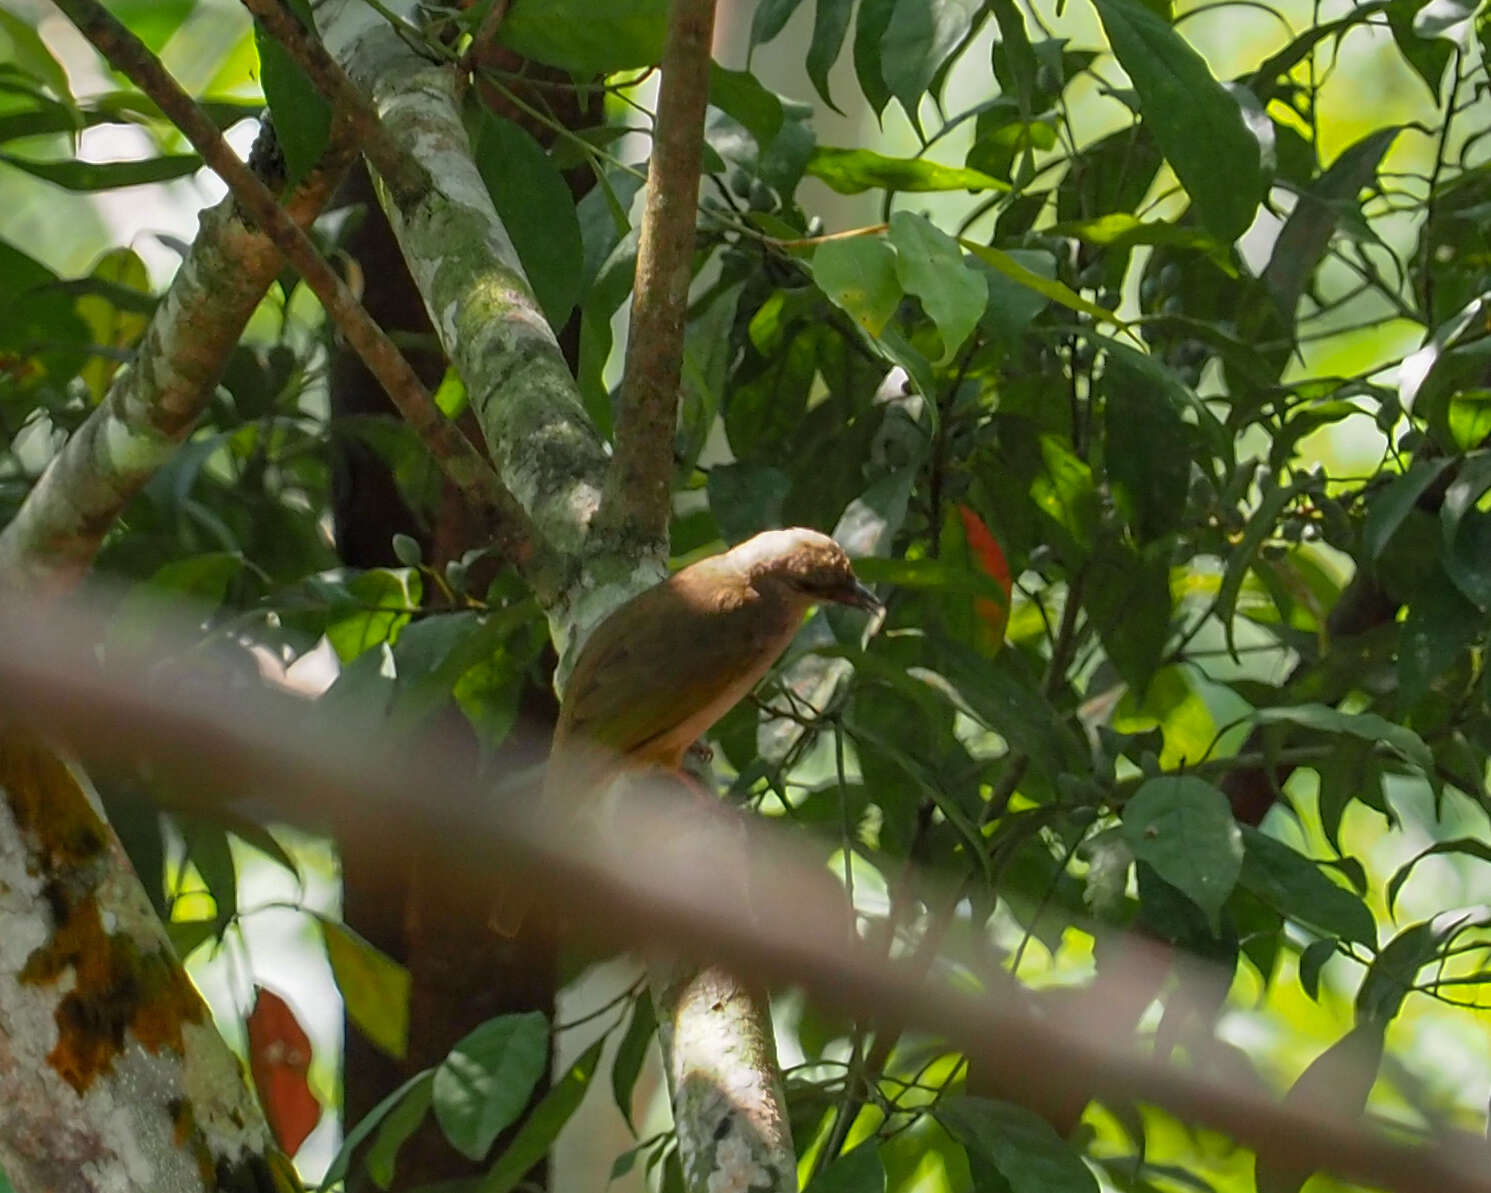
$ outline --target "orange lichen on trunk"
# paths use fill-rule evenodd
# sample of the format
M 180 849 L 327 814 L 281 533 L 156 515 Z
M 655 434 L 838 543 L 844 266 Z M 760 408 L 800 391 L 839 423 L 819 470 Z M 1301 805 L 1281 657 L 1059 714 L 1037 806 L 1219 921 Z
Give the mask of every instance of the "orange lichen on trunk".
M 131 1036 L 149 1051 L 183 1051 L 183 1025 L 202 1022 L 206 1012 L 200 997 L 164 942 L 144 942 L 106 927 L 98 887 L 108 869 L 108 830 L 73 774 L 55 752 L 35 738 L 12 730 L 0 736 L 0 793 L 32 851 L 32 861 L 54 920 L 51 938 L 29 956 L 18 979 L 33 986 L 61 982 L 70 971 L 73 987 L 61 997 L 54 1014 L 59 1038 L 48 1059 L 62 1077 L 81 1095 L 99 1074 L 107 1073 Z

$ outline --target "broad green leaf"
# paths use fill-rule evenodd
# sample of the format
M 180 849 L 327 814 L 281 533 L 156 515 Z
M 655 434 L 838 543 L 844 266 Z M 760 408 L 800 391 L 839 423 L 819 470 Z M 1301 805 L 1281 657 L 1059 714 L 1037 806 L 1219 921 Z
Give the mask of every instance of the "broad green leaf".
M 612 1089 L 616 1105 L 634 1136 L 636 1131 L 633 1115 L 633 1102 L 636 1083 L 657 1030 L 657 1023 L 651 998 L 644 992 L 635 998 L 628 1026 L 617 1048 L 612 1064 Z
M 1135 367 L 1129 354 L 1111 353 L 1104 373 L 1106 444 L 1104 455 L 1110 482 L 1137 539 L 1148 543 L 1179 528 L 1184 518 L 1195 442 L 1193 431 L 1167 393 L 1153 385 L 1151 378 Z
M 507 1148 L 476 1187 L 477 1193 L 509 1193 L 518 1186 L 527 1172 L 546 1155 L 553 1142 L 580 1104 L 594 1076 L 605 1041 L 603 1037 L 590 1046 L 574 1063 L 561 1079 L 557 1081 L 524 1121 Z
M 806 173 L 820 180 L 840 194 L 856 194 L 873 188 L 904 192 L 920 192 L 1008 190 L 1008 184 L 980 171 L 945 165 L 922 158 L 894 158 L 866 149 L 854 149 L 820 146 L 815 149 L 806 166 Z
M 815 249 L 811 264 L 814 280 L 827 296 L 853 318 L 872 336 L 878 336 L 897 309 L 903 294 L 896 267 L 896 252 L 883 240 L 875 237 L 860 236 L 825 242 Z
M 729 70 L 711 61 L 709 80 L 709 102 L 745 128 L 755 140 L 760 149 L 765 149 L 775 139 L 783 124 L 783 109 L 781 99 L 768 89 L 750 72 Z
M 594 76 L 658 64 L 666 31 L 668 0 L 621 0 L 597 6 L 593 0 L 513 0 L 496 32 L 499 41 L 519 54 L 581 76 Z
M 978 1187 L 1005 1188 L 1011 1193 L 1097 1193 L 1098 1183 L 1076 1149 L 1062 1139 L 1045 1119 L 1025 1107 L 983 1098 L 953 1095 L 936 1102 L 934 1112 L 942 1126 L 967 1148 L 975 1169 L 984 1165 L 996 1171 L 1005 1184 Z
M 854 0 L 816 0 L 813 31 L 806 58 L 806 67 L 809 78 L 823 102 L 835 111 L 841 111 L 830 96 L 828 74 L 839 56 L 854 9 Z
M 187 858 L 196 869 L 214 902 L 216 931 L 219 936 L 237 914 L 237 873 L 226 832 L 219 825 L 198 817 L 183 817 L 183 833 Z
M 1407 470 L 1371 497 L 1362 531 L 1363 547 L 1368 557 L 1376 561 L 1405 518 L 1415 507 L 1420 497 L 1443 473 L 1451 461 L 1422 459 L 1414 461 Z
M 1043 435 L 1040 439 L 1041 466 L 1031 483 L 1030 496 L 1036 507 L 1049 518 L 1061 534 L 1061 540 L 1054 544 L 1070 566 L 1079 567 L 1093 547 L 1099 512 L 1098 494 L 1090 467 L 1056 435 Z
M 423 1122 L 431 1104 L 434 1076 L 428 1071 L 424 1071 L 418 1084 L 414 1085 L 398 1103 L 390 1108 L 379 1125 L 375 1136 L 364 1157 L 364 1163 L 370 1178 L 381 1189 L 389 1189 L 394 1180 L 397 1156 L 401 1147 Z
M 937 327 L 943 344 L 942 365 L 950 361 L 975 327 L 983 313 L 988 291 L 982 276 L 967 265 L 956 240 L 939 229 L 923 216 L 897 210 L 890 219 L 889 238 L 896 251 L 896 274 L 904 290 L 920 299 L 923 309 Z
M 1122 327 L 1128 326 L 1112 312 L 1085 299 L 1062 283 L 1032 270 L 1022 263 L 1017 254 L 986 246 L 964 238 L 957 241 L 963 248 L 1003 275 L 1070 309 L 1081 312 L 1100 322 Z
M 1370 946 L 1376 942 L 1376 927 L 1371 913 L 1359 897 L 1330 880 L 1316 863 L 1282 842 L 1245 824 L 1242 828 L 1244 848 L 1243 867 L 1237 882 L 1283 915 L 1333 936 Z
M 882 40 L 896 6 L 896 0 L 860 0 L 856 20 L 853 56 L 856 78 L 867 101 L 878 120 L 892 96 L 885 80 L 882 49 Z
M 348 1172 L 353 1155 L 387 1116 L 407 1098 L 423 1099 L 433 1076 L 433 1069 L 426 1069 L 410 1077 L 383 1099 L 347 1132 L 340 1148 L 326 1172 L 319 1187 L 324 1190 L 342 1180 Z
M 435 1072 L 432 1091 L 435 1116 L 446 1138 L 461 1154 L 476 1162 L 484 1157 L 499 1133 L 518 1119 L 545 1070 L 549 1045 L 549 1025 L 544 1014 L 536 1012 L 503 1015 L 485 1022 L 458 1042 Z
M 116 189 L 172 180 L 195 173 L 202 165 L 201 159 L 193 154 L 164 155 L 140 160 L 97 163 L 79 160 L 43 161 L 20 157 L 9 153 L 0 153 L 0 161 L 65 189 L 84 192 Z
M 966 39 L 981 8 L 977 0 L 898 0 L 881 40 L 882 72 L 890 91 L 900 103 L 913 126 L 919 129 L 920 100 L 946 65 L 949 58 Z
M 1321 261 L 1343 217 L 1359 211 L 1359 193 L 1374 179 L 1381 159 L 1402 129 L 1399 125 L 1372 132 L 1342 152 L 1325 172 L 1305 191 L 1297 195 L 1296 202 L 1276 240 L 1263 278 L 1285 316 L 1292 319 L 1301 293 Z
M 342 996 L 348 1017 L 375 1046 L 396 1059 L 403 1059 L 408 1044 L 410 973 L 344 924 L 318 916 L 327 951 L 328 960 Z
M 526 130 L 481 105 L 476 108 L 472 153 L 497 212 L 510 237 L 535 297 L 555 332 L 562 330 L 580 296 L 583 255 L 580 226 L 571 192 L 550 157 Z
M 1426 858 L 1441 855 L 1460 855 L 1477 858 L 1482 861 L 1491 862 L 1491 844 L 1475 838 L 1457 838 L 1437 842 L 1422 850 L 1397 870 L 1386 887 L 1386 900 L 1389 913 L 1393 913 L 1398 895 L 1418 864 Z
M 1431 923 L 1417 923 L 1403 930 L 1378 952 L 1360 986 L 1355 1003 L 1358 1023 L 1375 1025 L 1379 1032 L 1397 1015 L 1406 996 L 1412 991 L 1418 970 L 1433 960 L 1439 952 L 1441 939 Z
M 1247 129 L 1237 100 L 1216 80 L 1203 58 L 1154 10 L 1138 0 L 1093 0 L 1115 56 L 1133 82 L 1146 123 L 1194 203 L 1202 224 L 1224 243 L 1237 239 L 1251 222 L 1263 192 L 1258 143 Z
M 1084 600 L 1111 662 L 1130 687 L 1142 698 L 1161 660 L 1169 635 L 1171 614 L 1168 551 L 1141 551 L 1122 541 L 1105 541 L 1095 550 L 1089 562 Z
M 1341 734 L 1384 745 L 1422 772 L 1429 773 L 1433 768 L 1432 753 L 1421 737 L 1411 729 L 1373 713 L 1347 713 L 1321 704 L 1302 704 L 1265 708 L 1254 712 L 1253 719 L 1260 724 L 1288 723 L 1328 733 Z
M 1013 343 L 1017 343 L 1033 319 L 1048 305 L 1050 297 L 1014 279 L 1004 272 L 993 267 L 975 252 L 973 264 L 984 273 L 989 293 L 981 325 L 985 331 Z M 1047 282 L 1054 282 L 1056 267 L 1055 257 L 1043 250 L 1012 250 L 1007 255 L 1012 264 Z M 967 250 L 967 241 L 959 241 Z
M 1293 500 L 1313 486 L 1313 480 L 1307 477 L 1287 486 L 1277 485 L 1265 492 L 1257 508 L 1250 516 L 1240 540 L 1228 558 L 1215 606 L 1216 615 L 1223 625 L 1228 649 L 1235 654 L 1234 617 L 1243 582 L 1264 541 L 1275 532 L 1277 520 Z
M 1486 627 L 1484 613 L 1470 602 L 1443 572 L 1437 569 L 1417 585 L 1401 629 L 1398 657 L 1399 696 L 1405 709 L 1415 703 L 1428 691 L 1434 680 L 1446 672 L 1465 649 L 1479 637 Z
M 1215 935 L 1219 930 L 1220 911 L 1234 888 L 1243 864 L 1242 838 L 1225 795 L 1213 785 L 1193 776 L 1155 778 L 1144 783 L 1124 805 L 1122 824 L 1123 837 L 1135 857 L 1149 864 L 1164 880 L 1190 897 L 1205 913 Z
M 343 664 L 349 663 L 371 647 L 386 642 L 396 642 L 399 633 L 410 620 L 412 610 L 419 603 L 418 572 L 390 569 L 373 569 L 351 576 L 338 595 L 349 611 L 328 624 L 325 631 L 329 641 Z
M 0 62 L 10 63 L 30 77 L 46 85 L 55 97 L 70 108 L 75 108 L 66 70 L 51 52 L 33 24 L 0 6 Z
M 330 103 L 287 50 L 255 20 L 254 37 L 260 60 L 260 79 L 274 124 L 276 137 L 284 153 L 289 183 L 293 184 L 306 176 L 314 167 L 329 143 L 332 113 Z M 307 29 L 315 29 L 310 0 L 289 0 L 287 7 Z
M 1476 507 L 1491 485 L 1491 452 L 1480 452 L 1465 458 L 1458 473 L 1446 491 L 1440 514 L 1443 543 L 1441 558 L 1443 567 L 1463 593 L 1481 609 L 1491 608 L 1491 515 Z
M 196 0 L 107 0 L 106 7 L 137 37 L 153 52 L 159 53 L 175 32 L 196 9 Z
M 872 1139 L 858 1145 L 850 1151 L 841 1155 L 819 1172 L 806 1187 L 803 1193 L 885 1193 L 887 1181 L 884 1165 L 880 1158 L 876 1141 Z
M 754 11 L 750 33 L 750 47 L 753 52 L 755 46 L 771 41 L 780 33 L 802 2 L 802 0 L 758 0 Z
M 959 566 L 944 559 L 923 558 L 912 560 L 889 558 L 864 558 L 855 560 L 855 569 L 861 580 L 867 583 L 886 583 L 899 588 L 927 590 L 977 597 L 1007 604 L 1006 593 L 992 576 L 975 568 Z

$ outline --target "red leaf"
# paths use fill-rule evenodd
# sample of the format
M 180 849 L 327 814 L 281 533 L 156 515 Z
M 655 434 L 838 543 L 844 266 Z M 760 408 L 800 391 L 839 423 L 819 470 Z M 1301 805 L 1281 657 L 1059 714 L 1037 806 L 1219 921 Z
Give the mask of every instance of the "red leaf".
M 273 1135 L 285 1154 L 292 1157 L 319 1121 L 322 1109 L 308 1085 L 307 1076 L 312 1056 L 309 1038 L 284 1000 L 268 989 L 256 985 L 255 1004 L 247 1020 L 249 1063 L 253 1081 Z
M 956 508 L 961 520 L 971 556 L 983 571 L 995 580 L 1006 596 L 1003 603 L 988 599 L 978 599 L 975 604 L 975 611 L 993 633 L 995 642 L 1001 642 L 1008 617 L 1012 584 L 1007 560 L 997 540 L 978 514 L 966 505 L 958 504 Z

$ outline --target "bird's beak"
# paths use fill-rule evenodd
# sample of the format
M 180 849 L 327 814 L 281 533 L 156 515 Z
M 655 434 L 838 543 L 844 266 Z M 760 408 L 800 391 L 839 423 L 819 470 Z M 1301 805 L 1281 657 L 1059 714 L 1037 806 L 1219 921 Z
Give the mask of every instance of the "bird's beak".
M 858 581 L 854 581 L 851 588 L 843 595 L 838 598 L 837 602 L 873 613 L 882 611 L 884 607 L 882 603 L 871 590 Z

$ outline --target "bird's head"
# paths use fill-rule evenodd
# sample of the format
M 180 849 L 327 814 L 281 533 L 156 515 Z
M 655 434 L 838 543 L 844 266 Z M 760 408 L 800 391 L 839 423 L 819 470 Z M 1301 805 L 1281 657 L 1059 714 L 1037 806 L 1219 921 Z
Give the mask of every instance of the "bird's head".
M 755 587 L 778 587 L 806 603 L 833 602 L 872 611 L 881 609 L 880 601 L 855 576 L 850 560 L 840 545 L 827 535 L 804 527 L 763 532 L 733 548 L 730 555 L 739 557 L 739 562 Z

